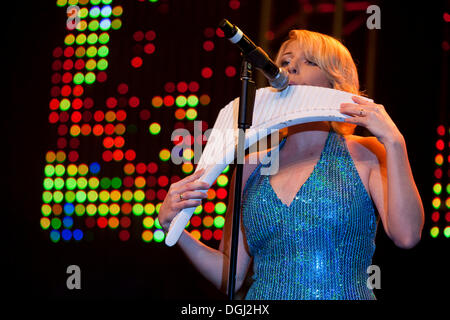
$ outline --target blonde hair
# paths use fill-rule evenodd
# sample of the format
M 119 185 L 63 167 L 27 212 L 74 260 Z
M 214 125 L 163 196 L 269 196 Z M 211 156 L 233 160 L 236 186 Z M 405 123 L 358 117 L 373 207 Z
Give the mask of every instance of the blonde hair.
M 306 59 L 317 64 L 324 73 L 331 84 L 332 88 L 352 93 L 358 95 L 362 94 L 359 90 L 359 81 L 356 66 L 350 53 L 346 47 L 338 40 L 330 36 L 316 32 L 305 30 L 292 30 L 289 34 L 289 39 L 282 44 L 278 52 L 276 59 L 277 65 L 280 65 L 281 54 L 285 51 L 287 45 L 293 41 L 298 41 L 300 46 L 303 50 Z M 331 126 L 334 131 L 342 135 L 348 135 L 354 132 L 356 125 L 348 123 L 331 121 Z

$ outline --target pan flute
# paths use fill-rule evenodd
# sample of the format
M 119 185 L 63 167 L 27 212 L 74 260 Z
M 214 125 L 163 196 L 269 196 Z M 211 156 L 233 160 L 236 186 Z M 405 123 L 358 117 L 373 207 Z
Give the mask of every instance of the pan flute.
M 334 121 L 343 122 L 348 116 L 340 113 L 340 103 L 354 103 L 351 98 L 355 94 L 333 89 L 313 86 L 293 85 L 282 91 L 277 91 L 271 87 L 261 88 L 256 91 L 252 125 L 245 133 L 245 150 L 254 143 L 276 130 L 302 123 L 318 121 Z M 212 184 L 226 167 L 234 160 L 238 134 L 237 123 L 239 108 L 239 98 L 236 98 L 220 110 L 203 152 L 196 167 L 196 171 L 205 167 L 205 171 L 199 180 Z M 165 241 L 166 245 L 172 246 L 176 243 L 196 208 L 188 208 L 182 210 L 172 221 Z M 364 97 L 367 101 L 373 101 Z

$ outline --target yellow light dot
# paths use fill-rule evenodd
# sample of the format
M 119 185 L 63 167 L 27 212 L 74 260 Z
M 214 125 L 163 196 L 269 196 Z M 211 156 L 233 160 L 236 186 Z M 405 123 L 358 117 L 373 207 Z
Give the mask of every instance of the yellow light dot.
M 147 203 L 144 207 L 144 212 L 148 215 L 152 215 L 155 211 L 155 206 L 151 203 Z
M 121 194 L 119 190 L 113 190 L 112 192 L 111 190 L 110 197 L 111 201 L 116 202 L 120 200 L 121 196 Z
M 47 163 L 53 163 L 56 159 L 56 154 L 52 151 L 48 151 L 46 155 L 46 159 Z
M 195 239 L 200 240 L 201 238 L 201 234 L 198 230 L 195 230 L 191 231 L 191 234 Z
M 142 240 L 146 242 L 148 242 L 152 241 L 153 237 L 153 233 L 149 230 L 145 230 L 144 232 L 143 230 L 142 236 Z
M 77 166 L 73 164 L 69 164 L 67 167 L 67 174 L 70 176 L 74 176 L 76 175 L 78 170 Z
M 189 149 L 184 149 L 183 152 L 183 158 L 187 160 L 191 160 L 194 156 L 194 151 L 192 149 L 188 148 Z
M 154 225 L 154 220 L 153 218 L 148 216 L 143 219 L 143 226 L 148 229 L 152 228 Z
M 114 203 L 109 206 L 109 211 L 111 215 L 118 215 L 120 212 L 120 206 L 118 204 Z
M 192 163 L 183 163 L 182 166 L 182 171 L 187 174 L 189 174 L 193 171 L 194 167 Z
M 74 137 L 78 136 L 80 134 L 81 130 L 80 126 L 78 125 L 72 125 L 70 129 L 70 135 Z

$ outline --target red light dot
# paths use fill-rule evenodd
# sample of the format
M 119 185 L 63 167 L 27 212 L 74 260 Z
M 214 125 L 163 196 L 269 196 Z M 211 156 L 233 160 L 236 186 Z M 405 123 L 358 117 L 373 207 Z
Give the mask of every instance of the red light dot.
M 161 189 L 157 191 L 157 196 L 158 200 L 163 201 L 164 201 L 165 197 L 166 197 L 167 191 L 163 189 Z
M 99 136 L 103 134 L 104 130 L 103 126 L 99 124 L 95 124 L 97 125 L 94 125 L 93 130 L 92 128 L 93 132 L 93 133 L 95 136 Z
M 437 131 L 438 135 L 442 136 L 445 135 L 445 127 L 443 125 L 439 125 L 441 126 L 438 126 Z
M 65 83 L 70 83 L 72 81 L 73 75 L 69 72 L 67 72 L 63 74 L 62 78 L 62 82 Z
M 159 186 L 164 187 L 168 185 L 169 180 L 167 176 L 161 176 L 158 178 L 158 182 Z
M 58 113 L 53 111 L 53 112 L 50 113 L 49 117 L 49 121 L 50 123 L 54 123 L 58 122 L 59 118 L 59 117 Z
M 444 141 L 440 139 L 436 142 L 436 147 L 437 149 L 442 151 L 444 149 L 445 145 Z
M 80 140 L 76 138 L 71 138 L 70 142 L 69 143 L 70 148 L 74 149 L 78 148 L 80 144 Z
M 67 70 L 71 70 L 73 68 L 74 64 L 72 60 L 68 59 L 64 61 L 63 65 L 63 69 L 69 71 Z
M 202 238 L 205 240 L 211 240 L 211 239 L 213 235 L 212 231 L 208 229 L 206 229 L 202 231 Z
M 215 207 L 214 203 L 210 202 L 206 202 L 204 206 L 204 209 L 206 213 L 211 213 L 213 212 Z
M 69 120 L 69 116 L 68 112 L 64 111 L 60 113 L 60 122 L 64 123 L 68 121 Z
M 123 137 L 121 136 L 119 136 L 114 139 L 114 145 L 118 148 L 122 148 L 124 145 L 125 141 Z
M 444 21 L 446 22 L 450 22 L 450 14 L 446 12 L 444 12 L 443 17 Z
M 62 65 L 61 61 L 59 60 L 55 60 L 52 64 L 52 70 L 57 71 L 61 69 Z
M 210 38 L 214 36 L 215 32 L 215 30 L 213 28 L 209 27 L 207 28 L 205 28 L 204 31 L 204 36 L 208 38 Z
M 133 57 L 131 61 L 131 65 L 135 68 L 137 68 L 141 67 L 143 63 L 142 58 L 138 57 Z
M 229 1 L 229 7 L 234 10 L 237 10 L 240 6 L 240 2 L 237 0 L 233 0 Z
M 129 100 L 129 106 L 134 108 L 139 106 L 140 102 L 139 98 L 135 97 L 131 97 Z
M 92 228 L 94 227 L 96 223 L 95 218 L 91 217 L 87 217 L 89 218 L 86 218 L 85 223 L 88 228 Z
M 109 162 L 112 161 L 113 157 L 113 155 L 111 151 L 109 150 L 107 150 L 103 152 L 102 157 L 105 162 Z
M 59 107 L 59 100 L 55 99 L 51 99 L 49 104 L 49 108 L 52 110 L 57 110 Z
M 113 159 L 116 161 L 121 161 L 123 159 L 124 155 L 122 150 L 115 150 L 113 153 Z
M 71 121 L 75 123 L 77 123 L 81 121 L 82 120 L 82 116 L 80 112 L 78 111 L 76 111 L 72 113 L 71 117 Z
M 62 56 L 63 52 L 62 48 L 60 47 L 56 47 L 53 51 L 53 56 L 56 58 L 58 58 Z
M 86 98 L 84 101 L 84 105 L 86 109 L 89 109 L 93 107 L 94 103 L 92 99 L 90 98 Z
M 135 151 L 130 149 L 125 152 L 125 156 L 126 160 L 131 161 L 135 159 L 136 158 L 136 154 Z
M 76 85 L 73 89 L 73 95 L 78 97 L 82 95 L 84 91 L 83 87 L 80 85 Z
M 447 212 L 445 216 L 445 220 L 448 222 L 450 222 L 450 212 Z
M 57 139 L 57 148 L 62 149 L 66 148 L 67 144 L 67 142 L 66 138 L 61 137 Z
M 148 172 L 152 174 L 156 172 L 158 169 L 158 167 L 156 163 L 152 162 L 148 164 L 147 168 Z
M 175 91 L 175 84 L 172 82 L 167 82 L 164 86 L 165 91 L 169 93 L 171 93 Z
M 215 230 L 213 234 L 215 240 L 221 240 L 222 236 L 222 230 L 218 229 L 219 230 Z
M 434 173 L 434 174 L 437 179 L 441 179 L 442 178 L 442 174 L 443 174 L 441 169 L 439 168 L 437 168 Z
M 213 73 L 212 69 L 208 67 L 204 67 L 201 71 L 201 73 L 202 77 L 207 79 L 211 77 Z
M 150 114 L 151 115 L 149 110 L 144 109 L 143 111 L 142 109 L 139 115 L 140 119 L 144 120 L 148 120 L 150 118 Z
M 128 241 L 130 237 L 130 233 L 126 230 L 121 230 L 119 233 L 119 239 L 122 241 Z
M 119 94 L 126 94 L 128 91 L 128 85 L 124 83 L 120 84 L 119 84 L 117 89 Z
M 106 106 L 109 108 L 113 108 L 117 106 L 117 99 L 113 97 L 108 97 L 110 98 L 107 98 L 106 102 Z
M 153 54 L 155 51 L 155 46 L 151 43 L 147 44 L 144 47 L 144 52 L 148 54 Z
M 226 76 L 231 77 L 235 76 L 236 74 L 236 69 L 232 66 L 228 66 L 227 68 L 226 66 L 225 72 Z
M 83 121 L 85 122 L 89 122 L 91 120 L 92 116 L 91 112 L 87 111 L 84 111 L 82 117 L 83 117 Z
M 134 40 L 136 41 L 140 41 L 144 39 L 144 33 L 141 31 L 136 31 L 133 35 Z
M 61 95 L 66 97 L 70 95 L 71 93 L 71 87 L 68 85 L 64 85 L 61 89 Z
M 169 107 L 174 105 L 175 101 L 175 99 L 171 96 L 167 96 L 165 97 L 164 97 L 163 101 L 164 105 Z
M 67 126 L 62 124 L 62 126 L 61 124 L 58 128 L 58 135 L 63 136 L 67 134 L 68 132 L 68 128 Z
M 123 186 L 127 188 L 131 188 L 132 187 L 134 183 L 134 179 L 130 176 L 126 176 L 128 177 L 123 178 Z
M 57 83 L 61 82 L 61 75 L 58 73 L 54 73 L 56 74 L 53 74 L 51 78 L 51 82 L 54 84 L 59 84 Z
M 110 135 L 114 134 L 115 128 L 116 127 L 112 124 L 108 124 L 104 127 L 104 131 L 106 135 Z
M 187 83 L 182 81 L 177 84 L 177 90 L 181 93 L 183 93 L 187 91 L 188 87 Z
M 194 81 L 191 81 L 193 82 L 190 82 L 188 87 L 189 89 L 189 91 L 193 92 L 197 92 L 199 90 L 199 86 L 198 82 Z
M 150 30 L 146 32 L 145 35 L 146 40 L 151 41 L 155 39 L 156 35 L 156 33 L 152 30 Z
M 70 162 L 76 162 L 78 160 L 79 156 L 78 152 L 76 151 L 70 151 L 68 155 L 68 158 Z
M 436 212 L 433 212 L 431 217 L 434 222 L 437 222 L 439 220 L 440 216 L 439 212 L 435 211 Z
M 97 75 L 97 77 L 96 77 L 99 82 L 103 82 L 107 80 L 107 76 L 106 72 L 102 71 L 100 71 Z
M 227 197 L 227 193 L 228 193 L 226 189 L 224 188 L 219 188 L 218 190 L 217 188 L 216 195 L 219 199 L 223 199 Z
M 126 119 L 127 115 L 125 111 L 124 110 L 120 110 L 116 112 L 116 117 L 117 121 L 124 121 Z
M 214 48 L 214 43 L 212 41 L 208 40 L 203 43 L 203 49 L 208 52 L 213 50 Z
M 104 147 L 110 149 L 108 148 L 112 148 L 114 144 L 114 142 L 113 138 L 109 137 L 105 137 L 107 138 L 104 138 L 103 143 Z
M 127 228 L 131 225 L 131 221 L 129 217 L 122 217 L 120 220 L 120 226 L 123 228 Z
M 74 52 L 74 51 L 73 47 L 68 47 L 64 49 L 64 56 L 68 58 L 73 56 Z
M 98 122 L 100 122 L 104 120 L 104 113 L 101 111 L 99 110 L 95 112 L 94 115 L 94 120 Z
M 199 216 L 193 216 L 190 221 L 192 226 L 195 227 L 201 226 L 200 225 L 202 220 L 201 219 Z
M 77 110 L 81 109 L 83 105 L 83 101 L 81 99 L 77 98 L 75 98 L 72 102 L 72 108 L 76 110 Z
M 224 36 L 224 35 L 223 31 L 219 28 L 217 28 L 216 31 L 216 35 L 221 38 L 225 37 Z
M 144 174 L 146 172 L 147 168 L 147 166 L 143 163 L 138 163 L 136 166 L 136 172 L 139 174 Z
M 60 88 L 56 86 L 55 86 L 53 87 L 52 87 L 50 91 L 50 95 L 53 97 L 56 97 L 60 95 Z
M 75 69 L 80 70 L 84 68 L 85 67 L 85 63 L 84 60 L 80 59 L 77 59 L 75 63 Z

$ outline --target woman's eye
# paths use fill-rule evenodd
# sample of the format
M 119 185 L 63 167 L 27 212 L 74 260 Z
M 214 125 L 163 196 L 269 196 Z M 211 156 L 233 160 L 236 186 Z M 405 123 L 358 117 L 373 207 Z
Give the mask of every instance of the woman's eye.
M 288 65 L 289 63 L 289 61 L 285 60 L 281 62 L 281 66 L 284 67 Z
M 317 66 L 317 64 L 309 60 L 306 60 L 306 63 L 313 66 Z

